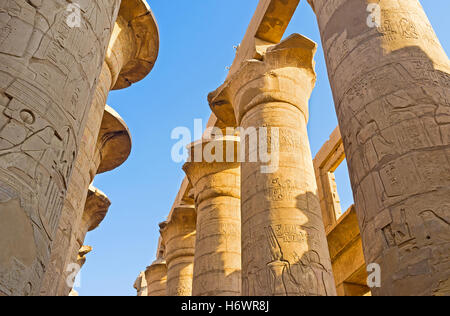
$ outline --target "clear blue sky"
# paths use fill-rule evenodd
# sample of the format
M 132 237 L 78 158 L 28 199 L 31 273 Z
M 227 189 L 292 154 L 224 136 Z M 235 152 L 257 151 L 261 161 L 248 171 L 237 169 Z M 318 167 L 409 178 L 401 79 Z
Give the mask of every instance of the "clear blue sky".
M 110 197 L 112 205 L 106 218 L 99 228 L 87 235 L 85 244 L 93 246 L 93 252 L 89 254 L 81 276 L 82 286 L 78 290 L 81 295 L 136 295 L 133 284 L 139 272 L 143 270 L 154 260 L 159 233 L 157 224 L 164 221 L 171 207 L 184 175 L 180 165 L 172 162 L 170 152 L 175 141 L 169 138 L 174 127 L 183 126 L 193 129 L 194 118 L 202 118 L 206 124 L 210 112 L 206 99 L 207 94 L 221 85 L 227 74 L 225 67 L 231 65 L 235 54 L 233 46 L 239 44 L 257 5 L 258 0 L 148 0 L 159 24 L 161 46 L 158 61 L 152 73 L 144 80 L 130 88 L 110 93 L 108 104 L 116 109 L 128 124 L 133 137 L 133 151 L 127 162 L 116 170 L 96 177 L 95 185 Z M 337 125 L 336 117 L 321 45 L 316 57 L 318 81 L 310 102 L 311 116 L 309 126 L 309 133 L 313 155 L 317 152 Z M 450 9 L 450 0 L 420 0 L 446 51 L 450 52 L 450 22 L 448 16 Z M 302 1 L 285 35 L 300 33 L 320 43 L 316 20 L 306 0 Z M 345 165 L 337 170 L 338 185 L 343 208 L 352 204 L 352 195 Z

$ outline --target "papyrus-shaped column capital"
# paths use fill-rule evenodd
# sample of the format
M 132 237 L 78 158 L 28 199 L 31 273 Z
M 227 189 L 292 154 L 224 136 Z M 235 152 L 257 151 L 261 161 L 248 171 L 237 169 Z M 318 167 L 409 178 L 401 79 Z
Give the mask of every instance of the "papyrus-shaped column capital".
M 95 157 L 99 159 L 95 174 L 98 174 L 113 170 L 123 164 L 128 158 L 131 152 L 132 144 L 132 139 L 131 134 L 127 125 L 119 114 L 112 108 L 106 105 L 97 142 L 96 153 Z
M 148 75 L 153 68 L 157 58 L 159 50 L 159 29 L 153 14 L 147 2 L 143 0 L 129 0 L 122 1 L 118 18 L 116 22 L 106 56 L 106 61 L 110 69 L 112 78 L 112 85 L 111 89 L 123 89 L 141 80 Z
M 317 44 L 302 35 L 295 34 L 276 45 L 268 46 L 266 52 L 261 54 L 261 59 L 251 59 L 244 62 L 236 73 L 216 91 L 211 93 L 208 98 L 212 110 L 220 120 L 231 126 L 239 125 L 244 115 L 254 107 L 262 103 L 275 102 L 282 102 L 290 104 L 298 108 L 308 120 L 308 101 L 316 81 L 315 64 L 314 57 L 317 50 Z
M 192 144 L 188 147 L 190 154 L 189 161 L 183 167 L 194 189 L 195 201 L 197 205 L 201 204 L 204 200 L 219 196 L 227 196 L 240 199 L 240 186 L 236 181 L 240 179 L 232 176 L 230 170 L 239 168 L 240 164 L 238 161 L 240 150 L 240 141 L 239 137 L 233 136 L 225 136 L 217 139 L 209 140 L 201 140 Z M 205 176 L 221 174 L 219 173 L 224 173 L 229 176 L 222 177 L 224 182 L 213 186 L 208 186 L 208 190 L 202 190 L 205 183 L 201 183 Z
M 183 167 L 193 187 L 195 203 L 197 210 L 197 232 L 194 265 L 193 296 L 237 296 L 241 294 L 241 241 L 240 188 L 240 165 L 238 161 L 240 144 L 240 138 L 232 135 L 209 140 L 204 139 L 189 145 L 190 159 Z
M 148 292 L 148 296 L 166 296 L 167 278 L 167 262 L 163 259 L 157 259 L 147 268 L 145 272 L 145 276 L 147 281 Z

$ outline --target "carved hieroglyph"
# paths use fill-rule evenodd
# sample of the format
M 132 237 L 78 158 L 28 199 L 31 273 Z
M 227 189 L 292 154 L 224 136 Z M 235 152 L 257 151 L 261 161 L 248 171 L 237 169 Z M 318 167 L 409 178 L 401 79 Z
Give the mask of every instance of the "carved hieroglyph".
M 75 262 L 67 262 L 70 253 L 73 260 L 77 257 L 78 250 L 83 243 L 76 238 L 78 228 L 83 214 L 87 196 L 87 189 L 94 178 L 99 162 L 94 156 L 99 127 L 96 127 L 101 124 L 105 106 L 106 99 L 111 85 L 111 74 L 105 62 L 102 69 L 98 85 L 94 96 L 94 100 L 88 116 L 86 125 L 71 179 L 62 212 L 62 219 L 59 224 L 55 239 L 52 245 L 50 265 L 45 274 L 42 288 L 40 294 L 45 296 L 64 295 L 70 289 L 62 290 L 66 287 L 65 276 L 73 271 L 66 271 L 67 264 Z
M 73 177 L 69 184 L 68 195 L 64 202 L 63 215 L 71 221 L 62 222 L 58 228 L 57 237 L 52 250 L 52 264 L 45 277 L 45 285 L 41 291 L 41 295 L 65 295 L 68 290 L 65 286 L 65 277 L 62 278 L 58 275 L 71 273 L 71 271 L 62 271 L 76 258 L 79 248 L 82 244 L 76 233 L 78 227 L 80 226 L 89 185 L 93 180 L 96 174 L 112 170 L 125 161 L 129 154 L 127 146 L 118 146 L 129 137 L 128 131 L 109 130 L 99 139 L 98 137 L 103 117 L 112 111 L 105 110 L 106 99 L 111 89 L 120 89 L 125 88 L 145 77 L 153 68 L 158 54 L 159 46 L 159 33 L 156 21 L 146 1 L 140 0 L 128 0 L 121 3 L 118 17 L 114 27 L 99 81 L 84 133 L 75 165 Z
M 37 1 L 14 0 L 2 0 L 0 5 L 0 222 L 11 229 L 0 231 L 0 239 L 5 244 L 0 254 L 0 291 L 8 295 L 39 294 L 42 278 L 50 256 L 49 246 L 55 235 L 73 167 L 99 75 L 114 22 L 119 8 L 120 0 L 83 1 L 79 11 L 68 11 L 69 5 L 73 5 L 72 1 L 56 0 Z M 72 24 L 74 15 L 80 14 L 79 25 Z M 26 240 L 29 245 L 20 244 L 18 240 Z
M 241 245 L 240 166 L 237 155 L 240 144 L 239 137 L 226 136 L 226 138 L 211 140 L 204 140 L 193 144 L 190 149 L 191 153 L 190 161 L 185 164 L 183 168 L 194 188 L 195 202 L 197 213 L 197 234 L 195 247 L 193 293 L 194 296 L 239 296 L 241 292 Z M 219 154 L 217 148 L 222 148 L 224 157 L 216 157 L 220 162 L 207 162 L 203 156 L 202 161 L 194 162 L 195 152 L 212 152 Z M 226 154 L 231 147 L 233 154 L 226 163 Z
M 167 296 L 167 265 L 165 259 L 158 259 L 153 262 L 151 266 L 147 267 L 145 274 L 147 285 L 148 296 Z
M 194 206 L 183 205 L 175 208 L 169 220 L 160 224 L 160 230 L 165 246 L 166 251 L 167 273 L 167 296 L 192 296 L 192 291 L 193 269 L 196 232 L 196 214 Z
M 145 272 L 140 272 L 139 276 L 138 277 L 135 282 L 134 287 L 137 291 L 137 296 L 141 297 L 142 296 L 148 296 L 148 290 L 147 283 L 145 275 Z
M 94 155 L 91 159 L 91 165 L 96 174 L 105 172 L 116 168 L 126 161 L 131 151 L 131 136 L 127 126 L 119 114 L 110 107 L 105 106 L 99 134 L 94 151 Z M 88 187 L 89 191 L 87 192 L 81 218 L 75 218 L 76 222 L 71 224 L 74 230 L 70 240 L 70 248 L 65 250 L 66 259 L 64 268 L 75 262 L 79 248 L 83 245 L 86 233 L 96 227 L 93 223 L 99 224 L 104 217 L 111 203 L 105 195 L 97 189 Z M 60 279 L 57 294 L 65 296 L 70 290 L 66 281 L 68 275 L 73 273 L 70 269 L 65 268 L 63 272 L 64 277 Z M 55 285 L 50 285 L 51 289 Z M 84 189 L 82 194 L 85 194 Z
M 380 263 L 382 276 L 381 289 L 372 289 L 373 295 L 449 295 L 450 259 L 450 63 L 432 28 L 418 0 L 386 0 L 374 1 L 352 0 L 309 0 L 316 12 L 323 44 L 340 127 L 343 139 L 363 242 L 366 263 Z M 381 18 L 378 28 L 367 9 L 368 2 L 379 3 Z
M 232 103 L 237 124 L 245 129 L 252 127 L 279 128 L 279 151 L 271 153 L 279 156 L 279 168 L 271 173 L 261 173 L 261 163 L 243 162 L 241 166 L 242 178 L 242 263 L 243 295 L 336 295 L 319 202 L 317 196 L 317 188 L 306 126 L 308 118 L 308 101 L 316 80 L 313 57 L 316 50 L 316 44 L 304 37 L 296 34 L 277 45 L 269 47 L 259 60 L 249 60 L 242 64 L 241 69 L 222 87 L 210 96 L 210 103 L 213 110 L 223 122 L 232 122 L 231 118 L 219 116 L 227 111 L 215 111 Z

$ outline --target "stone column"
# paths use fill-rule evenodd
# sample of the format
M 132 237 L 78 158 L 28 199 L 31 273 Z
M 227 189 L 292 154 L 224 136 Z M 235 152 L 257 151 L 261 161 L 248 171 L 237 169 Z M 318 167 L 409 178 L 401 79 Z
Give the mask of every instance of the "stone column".
M 197 213 L 197 234 L 195 248 L 193 290 L 193 296 L 239 296 L 241 292 L 241 235 L 240 180 L 240 166 L 237 155 L 240 143 L 238 137 L 229 137 L 227 138 L 208 141 L 204 140 L 191 145 L 191 152 L 190 161 L 185 164 L 183 168 L 194 188 L 195 202 Z M 195 152 L 210 153 L 213 148 L 218 152 L 221 147 L 225 157 L 220 156 L 213 162 L 209 162 L 208 157 L 203 156 L 203 160 L 195 161 Z M 233 151 L 228 163 L 225 156 L 228 149 Z
M 165 259 L 158 259 L 153 262 L 151 266 L 146 269 L 145 274 L 148 290 L 148 296 L 167 296 L 167 265 Z
M 0 3 L 0 129 L 0 250 L 0 292 L 9 295 L 35 295 L 39 293 L 44 273 L 50 257 L 49 246 L 55 235 L 75 160 L 104 58 L 106 49 L 121 0 L 93 2 L 82 2 L 80 10 L 69 1 L 39 1 L 7 0 Z
M 88 188 L 98 171 L 94 159 L 100 126 L 105 109 L 106 100 L 111 89 L 120 89 L 125 88 L 145 77 L 152 69 L 158 54 L 159 46 L 159 37 L 157 24 L 147 3 L 143 0 L 122 1 L 119 12 L 119 16 L 114 27 L 94 99 L 80 146 L 74 169 L 72 179 L 69 184 L 67 197 L 64 202 L 62 220 L 58 228 L 57 235 L 52 247 L 52 263 L 46 274 L 43 287 L 40 295 L 50 295 L 61 294 L 55 285 L 65 270 L 68 253 L 66 249 L 72 249 L 71 253 L 72 257 L 76 253 L 79 246 L 73 236 L 81 220 L 83 212 Z
M 316 50 L 316 44 L 308 39 L 297 34 L 274 46 L 270 46 L 260 60 L 249 60 L 243 63 L 241 67 L 224 86 L 210 96 L 210 101 L 213 111 L 228 104 L 232 104 L 237 122 L 241 129 L 241 142 L 249 142 L 246 147 L 254 148 L 245 153 L 246 160 L 241 164 L 242 180 L 242 261 L 243 295 L 258 296 L 287 295 L 332 295 L 336 294 L 319 201 L 307 131 L 308 111 L 308 101 L 316 80 L 313 57 Z M 263 148 L 268 147 L 272 157 L 272 170 L 263 164 L 261 155 L 268 151 Z M 255 128 L 260 137 L 258 148 L 256 139 L 252 140 L 250 128 Z M 259 148 L 260 154 L 257 162 L 250 162 L 249 158 Z M 263 127 L 267 127 L 268 138 L 261 137 L 265 135 Z M 228 119 L 219 117 L 223 121 Z
M 139 297 L 144 296 L 148 296 L 148 289 L 144 271 L 143 273 L 141 271 L 138 277 L 135 282 L 134 287 L 137 291 L 137 296 Z
M 166 247 L 167 275 L 167 296 L 192 296 L 193 269 L 196 229 L 196 213 L 194 207 L 185 205 L 175 208 L 170 219 L 160 224 L 160 231 Z
M 339 123 L 343 139 L 363 242 L 365 256 L 367 264 L 376 263 L 381 266 L 381 288 L 372 288 L 373 295 L 450 295 L 449 241 L 450 200 L 450 62 L 418 0 L 373 1 L 355 0 L 328 1 L 324 0 L 309 0 L 317 16 Z

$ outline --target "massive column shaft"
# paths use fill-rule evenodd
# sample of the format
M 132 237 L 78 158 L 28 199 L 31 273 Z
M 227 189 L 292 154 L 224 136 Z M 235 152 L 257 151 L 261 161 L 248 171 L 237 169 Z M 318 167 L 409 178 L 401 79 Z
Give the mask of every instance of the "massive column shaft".
M 195 143 L 191 146 L 191 159 L 183 167 L 194 188 L 197 214 L 197 236 L 195 248 L 193 291 L 193 296 L 239 296 L 241 292 L 241 219 L 240 196 L 240 164 L 237 158 L 239 144 L 239 138 L 231 137 L 227 139 L 220 139 Z M 195 151 L 210 155 L 212 150 L 219 154 L 220 148 L 222 148 L 224 156 L 217 156 L 214 162 L 210 162 L 212 157 L 205 157 L 200 161 L 195 161 Z M 228 163 L 225 155 L 229 148 L 233 151 Z
M 230 99 L 234 109 L 237 123 L 247 132 L 252 128 L 256 128 L 260 137 L 259 146 L 260 156 L 258 162 L 249 162 L 250 153 L 246 152 L 246 158 L 242 165 L 242 263 L 243 295 L 332 295 L 336 294 L 317 191 L 307 131 L 308 109 L 308 100 L 315 84 L 314 59 L 317 44 L 299 35 L 294 35 L 277 45 L 270 47 L 260 60 L 252 60 L 246 61 L 218 95 L 210 99 L 213 109 L 224 104 L 224 96 Z M 265 151 L 265 144 L 272 156 L 273 170 L 263 168 L 261 156 Z M 241 132 L 241 142 L 249 142 L 256 142 Z M 267 127 L 269 137 L 264 138 L 263 127 Z
M 67 257 L 69 253 L 76 255 L 81 245 L 72 237 L 76 235 L 77 227 L 82 217 L 87 196 L 86 192 L 93 180 L 99 163 L 93 158 L 96 150 L 97 138 L 105 107 L 107 96 L 111 87 L 111 75 L 106 63 L 103 63 L 101 74 L 99 79 L 99 83 L 96 89 L 94 99 L 87 120 L 87 122 L 80 145 L 79 152 L 75 164 L 71 180 L 68 187 L 68 192 L 63 206 L 62 215 L 52 246 L 51 263 L 44 277 L 44 281 L 40 294 L 48 296 L 60 295 L 64 292 L 59 290 L 58 282 L 66 283 L 63 279 L 65 274 L 69 274 L 73 271 L 66 271 L 67 261 Z
M 440 44 L 418 0 L 383 0 L 379 1 L 347 0 L 334 1 L 310 0 L 317 16 L 328 68 L 329 76 L 344 144 L 367 263 L 378 263 L 381 267 L 381 288 L 372 288 L 373 295 L 450 295 L 450 240 L 449 235 L 450 213 L 450 66 L 448 58 Z M 373 13 L 368 13 L 368 3 L 372 7 Z
M 170 219 L 166 222 L 160 224 L 161 232 L 162 237 L 166 246 L 167 276 L 167 296 L 192 296 L 192 290 L 194 254 L 196 233 L 196 214 L 194 206 L 178 206 L 173 212 Z
M 135 282 L 134 287 L 137 291 L 137 296 L 139 297 L 144 296 L 148 296 L 148 289 L 147 282 L 145 276 L 145 272 L 140 272 L 139 276 L 138 277 Z
M 0 120 L 0 249 L 0 292 L 7 295 L 39 294 L 42 280 L 50 256 L 49 246 L 55 235 L 75 160 L 107 46 L 121 0 L 82 3 L 80 10 L 69 1 L 39 1 L 7 0 L 0 3 L 0 110 L 2 114 Z
M 78 228 L 80 227 L 89 186 L 97 173 L 100 164 L 99 149 L 98 138 L 105 111 L 105 105 L 110 90 L 126 88 L 132 83 L 138 81 L 147 75 L 153 67 L 158 51 L 158 29 L 148 4 L 142 0 L 131 0 L 122 2 L 109 44 L 93 102 L 90 110 L 77 157 L 72 178 L 69 184 L 67 197 L 64 202 L 62 217 L 52 249 L 51 265 L 46 273 L 43 286 L 41 290 L 41 295 L 66 295 L 68 290 L 65 278 L 73 271 L 67 271 L 67 265 L 74 262 L 82 242 L 77 234 Z

